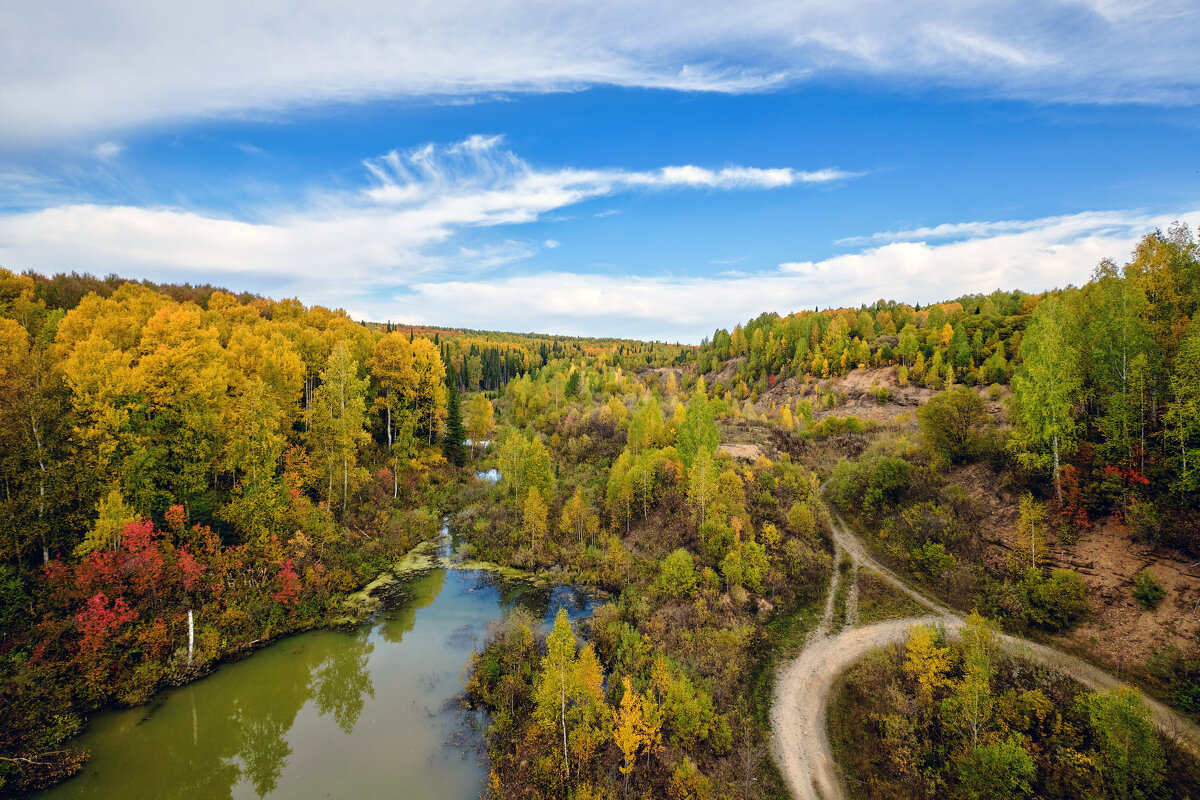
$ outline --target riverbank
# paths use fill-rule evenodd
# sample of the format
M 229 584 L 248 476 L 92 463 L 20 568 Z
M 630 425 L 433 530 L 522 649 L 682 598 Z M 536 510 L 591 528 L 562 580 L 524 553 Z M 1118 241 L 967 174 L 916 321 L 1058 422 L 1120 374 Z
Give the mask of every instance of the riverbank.
M 162 690 L 187 684 L 227 663 L 243 660 L 272 642 L 311 630 L 345 623 L 343 599 L 372 585 L 398 561 L 438 534 L 440 514 L 394 504 L 389 494 L 379 508 L 388 520 L 375 534 L 336 525 L 328 509 L 297 500 L 298 528 L 286 542 L 275 537 L 228 546 L 208 527 L 187 525 L 182 508 L 172 511 L 163 527 L 146 520 L 127 525 L 118 548 L 90 554 L 79 561 L 53 561 L 37 574 L 30 603 L 36 609 L 25 631 L 2 642 L 5 658 L 0 661 L 0 792 L 11 794 L 46 787 L 81 770 L 89 755 L 76 744 L 88 717 L 104 710 L 142 706 Z M 446 480 L 426 495 L 445 495 Z
M 576 619 L 591 613 L 592 599 L 585 593 L 525 580 L 510 581 L 494 569 L 435 568 L 405 571 L 367 622 L 311 631 L 275 641 L 239 662 L 226 664 L 204 679 L 158 694 L 148 706 L 99 713 L 82 743 L 95 751 L 85 774 L 50 790 L 38 800 L 134 796 L 184 798 L 212 796 L 314 798 L 330 796 L 378 796 L 401 784 L 414 795 L 464 800 L 477 798 L 486 773 L 480 721 L 460 705 L 463 668 L 492 625 L 515 608 L 543 622 L 563 607 Z

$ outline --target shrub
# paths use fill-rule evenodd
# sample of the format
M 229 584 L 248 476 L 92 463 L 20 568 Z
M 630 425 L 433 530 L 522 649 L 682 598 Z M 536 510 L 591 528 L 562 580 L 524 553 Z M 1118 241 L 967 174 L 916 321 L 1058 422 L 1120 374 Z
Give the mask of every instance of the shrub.
M 1164 587 L 1150 572 L 1143 570 L 1137 575 L 1132 595 L 1136 601 L 1147 610 L 1155 610 L 1165 597 L 1166 591 Z
M 883 457 L 872 467 L 863 505 L 870 510 L 876 510 L 886 503 L 895 503 L 907 486 L 912 466 L 903 459 L 891 457 Z
M 1039 570 L 1031 569 L 1026 573 L 1025 584 L 1029 600 L 1028 617 L 1034 625 L 1053 631 L 1066 630 L 1076 623 L 1086 613 L 1088 606 L 1086 585 L 1081 575 L 1071 570 L 1055 568 L 1049 578 L 1044 578 Z
M 1087 717 L 1091 725 L 1099 762 L 1100 771 L 1114 796 L 1126 798 L 1157 798 L 1164 776 L 1165 760 L 1149 711 L 1136 690 L 1123 686 L 1116 689 L 1088 694 L 1080 697 L 1077 702 L 1079 708 Z
M 835 504 L 844 508 L 851 508 L 860 502 L 866 490 L 870 476 L 869 467 L 861 461 L 851 461 L 843 457 L 836 466 L 828 482 L 827 490 L 830 498 Z
M 973 391 L 963 388 L 940 392 L 916 410 L 922 436 L 930 449 L 941 457 L 953 463 L 971 460 L 977 455 L 977 441 L 980 430 L 989 420 L 982 399 Z
M 959 765 L 959 778 L 962 795 L 970 800 L 998 800 L 1029 795 L 1033 792 L 1030 783 L 1035 777 L 1036 772 L 1034 762 L 1022 744 L 1022 737 L 1016 733 L 1011 733 L 1007 739 L 991 745 L 982 745 L 973 749 Z
M 661 596 L 678 599 L 691 597 L 696 587 L 696 578 L 693 559 L 690 553 L 685 549 L 679 548 L 666 557 L 661 564 L 660 573 L 655 585 L 656 590 Z
M 1137 539 L 1153 544 L 1157 542 L 1162 532 L 1161 518 L 1154 504 L 1150 501 L 1133 498 L 1125 513 L 1125 520 L 1126 524 Z
M 954 556 L 946 552 L 943 544 L 932 542 L 927 542 L 916 547 L 910 553 L 915 568 L 922 573 L 932 578 L 938 578 L 954 566 L 955 562 Z

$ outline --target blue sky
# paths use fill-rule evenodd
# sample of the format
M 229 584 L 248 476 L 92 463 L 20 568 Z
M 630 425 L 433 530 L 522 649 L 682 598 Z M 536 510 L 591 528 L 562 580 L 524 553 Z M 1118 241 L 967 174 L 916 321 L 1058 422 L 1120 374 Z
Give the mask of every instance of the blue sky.
M 691 341 L 760 313 L 895 299 L 926 302 L 995 288 L 1037 290 L 1084 281 L 1101 257 L 1123 261 L 1138 236 L 1176 220 L 1200 223 L 1200 58 L 1192 40 L 1200 12 L 1188 2 L 934 3 L 742 3 L 735 13 L 710 3 L 560 3 L 258 3 L 251 12 L 223 0 L 202 11 L 118 0 L 89 16 L 54 1 L 6 9 L 0 50 L 0 265 L 16 270 L 79 271 L 215 284 L 338 307 L 368 319 Z

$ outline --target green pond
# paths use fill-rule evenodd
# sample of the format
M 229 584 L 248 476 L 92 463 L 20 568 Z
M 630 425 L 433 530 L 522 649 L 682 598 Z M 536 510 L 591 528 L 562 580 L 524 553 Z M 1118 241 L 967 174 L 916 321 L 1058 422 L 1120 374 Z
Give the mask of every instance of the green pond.
M 479 797 L 486 774 L 486 756 L 479 730 L 482 721 L 459 704 L 469 656 L 482 643 L 489 622 L 518 605 L 549 621 L 564 606 L 574 619 L 591 613 L 591 599 L 567 587 L 543 588 L 507 580 L 487 570 L 437 569 L 401 582 L 395 597 L 369 622 L 350 630 L 320 630 L 284 639 L 191 684 L 162 693 L 146 706 L 94 715 L 79 743 L 93 755 L 79 776 L 39 794 L 37 798 L 349 798 L 388 797 L 465 799 Z

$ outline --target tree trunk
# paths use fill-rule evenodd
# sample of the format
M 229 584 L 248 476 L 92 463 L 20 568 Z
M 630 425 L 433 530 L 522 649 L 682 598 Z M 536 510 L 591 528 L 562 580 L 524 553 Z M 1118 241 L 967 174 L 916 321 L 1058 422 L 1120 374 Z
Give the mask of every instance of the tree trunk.
M 1062 493 L 1060 479 L 1060 460 L 1059 455 L 1058 434 L 1053 435 L 1053 450 L 1054 466 L 1053 475 L 1057 501 L 1061 510 L 1062 504 Z
M 564 768 L 567 781 L 569 781 L 569 764 L 567 752 L 567 733 L 565 717 L 565 676 L 560 666 L 560 692 L 561 714 L 563 745 Z
M 643 468 L 643 519 L 645 520 L 648 516 L 648 487 L 647 483 L 648 481 L 647 470 Z

